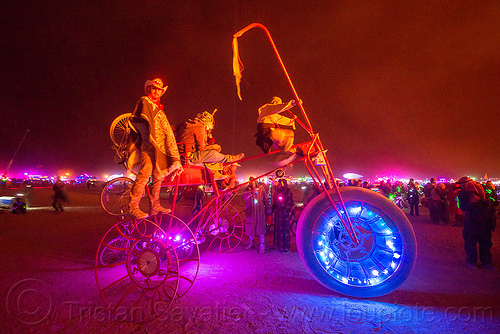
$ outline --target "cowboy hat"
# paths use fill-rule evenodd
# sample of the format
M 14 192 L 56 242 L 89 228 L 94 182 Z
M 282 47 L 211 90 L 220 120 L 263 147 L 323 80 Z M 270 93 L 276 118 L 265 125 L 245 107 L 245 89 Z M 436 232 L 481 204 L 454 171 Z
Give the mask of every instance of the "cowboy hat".
M 168 87 L 169 86 L 164 86 L 162 80 L 158 78 L 151 80 L 147 80 L 144 85 L 144 89 L 146 93 L 148 93 L 147 88 L 151 86 L 153 86 L 157 88 L 162 90 L 162 95 L 164 94 Z

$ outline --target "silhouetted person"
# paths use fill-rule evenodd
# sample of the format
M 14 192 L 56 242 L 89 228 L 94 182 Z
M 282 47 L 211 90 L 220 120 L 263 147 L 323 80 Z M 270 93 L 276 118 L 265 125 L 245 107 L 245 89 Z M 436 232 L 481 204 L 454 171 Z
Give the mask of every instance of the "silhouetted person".
M 434 207 L 434 215 L 432 218 L 432 222 L 435 224 L 440 224 L 441 222 L 445 223 L 449 221 L 449 216 L 446 207 L 445 199 L 446 197 L 446 187 L 444 183 L 439 183 L 432 189 L 431 194 L 432 204 Z
M 63 212 L 64 210 L 62 203 L 68 202 L 67 201 L 67 195 L 65 183 L 63 182 L 58 178 L 56 182 L 54 183 L 53 188 L 54 193 L 52 205 L 56 212 Z
M 369 189 L 373 188 L 373 185 L 368 181 L 364 181 L 362 185 L 363 188 Z
M 379 189 L 381 194 L 388 198 L 391 195 L 392 191 L 392 185 L 391 185 L 389 180 L 385 181 L 383 179 L 380 183 Z
M 265 188 L 262 184 L 258 184 L 254 177 L 250 177 L 248 186 L 247 186 L 243 195 L 243 198 L 245 202 L 245 214 L 246 218 L 245 227 L 245 233 L 249 238 L 249 242 L 246 247 L 247 250 L 253 247 L 253 243 L 255 236 L 259 236 L 259 253 L 264 253 L 266 248 L 265 245 L 265 235 L 267 227 L 266 224 L 265 208 L 267 204 L 267 193 Z
M 423 190 L 426 202 L 426 205 L 429 210 L 430 217 L 432 222 L 436 221 L 436 217 L 435 206 L 432 199 L 432 191 L 436 185 L 436 178 L 432 177 L 429 183 L 425 184 Z
M 274 216 L 274 245 L 275 249 L 284 253 L 288 253 L 290 250 L 290 219 L 291 211 L 294 205 L 293 195 L 289 188 L 285 179 L 281 178 L 278 182 L 277 188 L 273 195 L 273 199 L 272 204 Z
M 15 203 L 13 204 L 11 209 L 11 213 L 16 214 L 26 214 L 27 212 L 27 206 L 25 202 L 19 197 L 17 197 Z
M 419 194 L 417 189 L 414 183 L 410 182 L 408 185 L 407 199 L 410 206 L 410 215 L 412 216 L 414 215 L 419 216 Z
M 477 270 L 478 266 L 477 262 L 478 258 L 477 246 L 479 243 L 479 259 L 483 268 L 490 270 L 495 270 L 492 264 L 492 256 L 491 252 L 492 242 L 492 232 L 493 228 L 488 219 L 488 203 L 483 186 L 464 175 L 457 183 L 461 189 L 458 195 L 460 209 L 464 212 L 464 226 L 463 231 L 464 247 L 466 254 L 466 263 L 468 268 Z

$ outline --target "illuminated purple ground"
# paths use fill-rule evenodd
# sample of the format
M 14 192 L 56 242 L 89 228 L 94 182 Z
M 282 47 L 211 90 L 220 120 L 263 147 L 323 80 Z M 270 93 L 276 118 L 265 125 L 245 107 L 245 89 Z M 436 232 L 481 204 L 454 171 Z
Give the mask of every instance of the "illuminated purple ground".
M 107 215 L 99 208 L 97 191 L 82 189 L 70 191 L 71 202 L 65 213 L 57 215 L 49 211 L 51 189 L 34 189 L 32 200 L 35 207 L 25 216 L 18 217 L 1 211 L 2 241 L 0 246 L 2 257 L 0 308 L 2 332 L 22 333 L 27 332 L 96 333 L 106 331 L 110 333 L 150 332 L 181 333 L 185 332 L 256 333 L 500 333 L 500 273 L 482 270 L 472 271 L 465 269 L 460 227 L 429 225 L 427 212 L 423 210 L 423 216 L 412 219 L 419 244 L 419 252 L 414 272 L 400 289 L 386 296 L 366 300 L 349 298 L 327 290 L 309 276 L 295 251 L 285 255 L 272 250 L 260 256 L 255 250 L 226 254 L 202 252 L 200 273 L 191 290 L 172 305 L 170 311 L 156 321 L 141 325 L 117 321 L 105 307 L 98 293 L 94 277 L 94 257 L 100 238 L 117 219 Z M 494 235 L 493 261 L 500 268 L 500 238 L 497 231 Z M 273 241 L 268 234 L 268 245 Z

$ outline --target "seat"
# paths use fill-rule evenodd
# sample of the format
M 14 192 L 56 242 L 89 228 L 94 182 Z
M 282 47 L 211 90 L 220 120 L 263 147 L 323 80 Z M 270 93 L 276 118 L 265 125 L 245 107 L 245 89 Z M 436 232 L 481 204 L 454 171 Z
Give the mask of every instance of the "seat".
M 188 157 L 188 152 L 186 152 L 186 144 L 183 142 L 178 142 L 177 144 L 182 166 L 183 166 L 183 173 L 180 175 L 179 186 L 197 185 L 201 185 L 203 184 L 208 185 L 212 185 L 212 179 L 217 179 L 224 178 L 224 175 L 218 170 L 222 170 L 222 164 L 217 163 L 211 164 L 205 164 L 201 166 L 190 164 Z M 163 181 L 162 186 L 175 186 L 178 180 L 167 180 L 167 178 Z

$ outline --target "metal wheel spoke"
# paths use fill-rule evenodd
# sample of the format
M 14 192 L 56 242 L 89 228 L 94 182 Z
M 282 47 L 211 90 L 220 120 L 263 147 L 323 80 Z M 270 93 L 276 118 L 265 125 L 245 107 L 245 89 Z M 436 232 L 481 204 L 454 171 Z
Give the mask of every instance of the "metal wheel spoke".
M 228 203 L 223 211 L 219 214 L 219 221 L 215 223 L 215 218 L 208 226 L 214 225 L 216 229 L 210 229 L 209 231 L 213 237 L 209 245 L 209 250 L 223 253 L 230 252 L 236 249 L 243 238 L 243 221 L 238 210 L 232 205 Z M 214 217 L 214 213 L 209 217 Z M 227 227 L 223 226 L 227 223 Z
M 127 274 L 126 276 L 124 276 L 120 278 L 108 285 L 102 288 L 101 290 L 104 291 L 109 290 L 107 289 L 111 288 L 122 281 L 128 278 L 129 278 Z
M 179 286 L 179 263 L 176 251 L 170 242 L 159 237 L 166 234 L 158 225 L 148 219 L 140 220 L 132 220 L 125 220 L 111 227 L 101 240 L 96 257 L 95 275 L 99 291 L 103 300 L 117 316 L 124 320 L 139 322 L 148 322 L 157 318 L 170 307 L 174 300 Z M 110 251 L 111 247 L 126 259 L 110 266 L 98 264 L 99 255 L 104 251 Z M 116 245 L 116 239 L 123 240 L 123 245 Z M 170 254 L 164 261 L 162 257 L 166 251 Z M 121 312 L 118 312 L 118 305 Z

